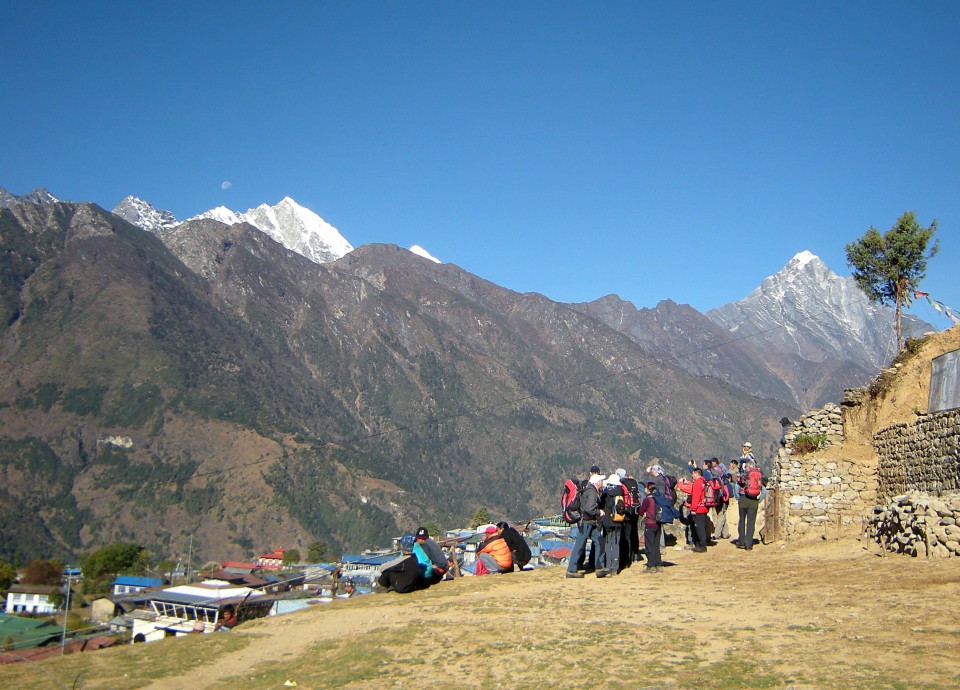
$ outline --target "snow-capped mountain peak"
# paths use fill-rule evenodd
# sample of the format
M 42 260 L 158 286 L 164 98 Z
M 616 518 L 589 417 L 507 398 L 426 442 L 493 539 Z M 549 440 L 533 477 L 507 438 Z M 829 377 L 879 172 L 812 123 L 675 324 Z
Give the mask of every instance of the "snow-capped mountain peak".
M 831 358 L 856 362 L 868 369 L 884 366 L 897 351 L 893 336 L 892 308 L 871 302 L 851 278 L 837 275 L 817 256 L 807 250 L 796 255 L 778 272 L 764 279 L 760 286 L 743 299 L 710 311 L 707 317 L 732 332 L 758 334 L 750 340 L 780 352 L 788 352 L 800 358 L 820 361 Z M 911 317 L 905 323 L 906 332 L 911 335 L 924 332 L 930 325 Z
M 115 206 L 112 212 L 134 225 L 151 232 L 155 232 L 176 225 L 178 222 L 174 215 L 169 211 L 158 209 L 148 202 L 131 195 L 125 198 Z
M 787 265 L 787 267 L 791 267 L 798 271 L 814 260 L 820 260 L 817 256 L 808 250 L 804 250 L 796 254 Z
M 415 244 L 409 248 L 409 251 L 417 255 L 439 264 L 443 263 L 438 259 L 432 255 L 425 249 L 420 246 Z
M 223 206 L 205 212 L 191 219 L 209 218 L 230 225 L 245 221 L 257 228 L 284 246 L 317 263 L 324 263 L 338 259 L 353 250 L 353 246 L 331 225 L 314 212 L 300 205 L 289 197 L 285 197 L 275 206 L 263 204 L 244 213 L 237 213 Z

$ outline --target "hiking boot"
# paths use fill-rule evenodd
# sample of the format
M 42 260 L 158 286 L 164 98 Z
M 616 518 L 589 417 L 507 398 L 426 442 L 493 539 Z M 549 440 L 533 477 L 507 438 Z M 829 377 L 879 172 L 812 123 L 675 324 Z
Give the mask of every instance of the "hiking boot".
M 657 567 L 655 566 L 645 566 L 643 571 L 646 575 L 647 574 L 659 572 Z
M 607 576 L 609 572 L 605 569 L 598 569 L 594 572 L 596 572 L 596 577 L 599 578 L 603 578 Z
M 569 572 L 569 570 L 566 574 L 567 579 L 568 578 L 582 578 L 584 577 L 584 573 L 579 571 Z
M 736 547 L 736 548 L 745 550 L 749 548 L 750 547 L 747 547 L 740 542 L 739 541 L 735 543 Z
M 702 553 L 707 552 L 707 547 L 705 546 L 695 546 L 692 550 L 695 552 Z

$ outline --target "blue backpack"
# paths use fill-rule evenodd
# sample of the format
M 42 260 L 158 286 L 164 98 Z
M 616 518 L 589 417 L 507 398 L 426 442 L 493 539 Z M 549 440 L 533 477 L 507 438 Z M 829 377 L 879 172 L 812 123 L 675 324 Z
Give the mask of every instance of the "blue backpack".
M 675 519 L 679 519 L 680 515 L 670 500 L 657 491 L 653 495 L 655 503 L 654 518 L 658 524 L 671 524 Z

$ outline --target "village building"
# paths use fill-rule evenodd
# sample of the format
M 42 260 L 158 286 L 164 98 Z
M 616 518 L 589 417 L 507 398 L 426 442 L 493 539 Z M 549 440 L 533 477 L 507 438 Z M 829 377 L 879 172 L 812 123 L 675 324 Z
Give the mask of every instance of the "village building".
M 60 638 L 62 632 L 61 628 L 48 622 L 25 617 L 6 615 L 0 615 L 0 641 L 8 646 L 7 651 L 33 648 L 48 644 Z
M 219 580 L 207 580 L 200 583 L 172 587 L 162 590 L 147 592 L 141 609 L 122 616 L 116 621 L 111 621 L 111 625 L 117 628 L 123 627 L 128 631 L 133 642 L 150 641 L 197 632 L 212 632 L 223 614 L 224 608 L 228 605 L 235 606 L 240 621 L 267 616 L 276 599 L 258 590 L 243 586 L 238 586 Z
M 20 614 L 43 615 L 51 614 L 60 610 L 59 600 L 62 600 L 64 592 L 62 588 L 56 586 L 40 585 L 12 585 L 8 591 L 5 608 L 6 614 Z
M 284 549 L 275 549 L 273 552 L 259 556 L 256 563 L 256 568 L 263 569 L 278 570 L 282 569 L 283 563 L 283 557 L 286 550 Z
M 154 589 L 162 587 L 164 583 L 160 578 L 121 575 L 116 578 L 112 584 L 114 595 L 120 595 L 140 593 L 150 589 Z

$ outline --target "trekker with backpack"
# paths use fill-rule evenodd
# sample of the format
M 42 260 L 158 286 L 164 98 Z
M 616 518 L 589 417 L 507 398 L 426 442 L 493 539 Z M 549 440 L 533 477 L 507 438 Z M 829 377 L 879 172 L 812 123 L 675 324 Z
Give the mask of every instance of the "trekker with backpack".
M 662 523 L 658 522 L 657 499 L 658 491 L 655 483 L 649 481 L 645 486 L 645 496 L 640 505 L 639 515 L 643 521 L 644 529 L 644 539 L 646 559 L 645 573 L 661 572 L 663 568 L 660 544 L 663 528 Z M 669 506 L 668 510 L 673 511 L 672 506 Z M 672 511 L 669 520 L 673 520 Z
M 713 521 L 714 525 L 713 540 L 729 539 L 730 535 L 727 526 L 727 514 L 731 496 L 730 483 L 731 476 L 724 465 L 716 458 L 712 458 L 711 463 L 711 470 L 717 483 L 717 499 L 713 511 Z
M 744 467 L 744 473 L 739 482 L 739 516 L 737 548 L 748 550 L 752 550 L 754 542 L 754 534 L 758 510 L 761 497 L 764 492 L 764 480 L 761 472 L 754 460 L 741 460 Z
M 613 473 L 605 480 L 601 500 L 602 507 L 600 521 L 602 529 L 605 559 L 603 568 L 598 567 L 596 574 L 598 578 L 610 575 L 617 575 L 620 571 L 620 543 L 627 511 L 623 488 L 619 475 Z
M 620 477 L 623 486 L 627 511 L 626 517 L 623 523 L 623 532 L 621 537 L 620 558 L 620 568 L 628 568 L 635 561 L 640 560 L 639 534 L 640 526 L 639 508 L 644 495 L 639 482 L 628 472 L 624 469 L 618 469 L 617 473 Z
M 580 507 L 581 519 L 577 527 L 578 533 L 573 549 L 569 556 L 566 578 L 582 578 L 585 574 L 578 569 L 578 563 L 582 563 L 586 552 L 587 541 L 591 542 L 591 548 L 598 574 L 605 564 L 600 528 L 598 521 L 601 512 L 600 499 L 600 491 L 603 485 L 604 479 L 603 475 L 593 473 L 588 479 L 580 495 Z
M 706 482 L 704 478 L 702 469 L 694 467 L 692 471 L 692 481 L 688 482 L 679 479 L 676 487 L 683 493 L 688 494 L 688 499 L 684 502 L 689 508 L 693 523 L 692 535 L 693 539 L 693 552 L 707 552 L 707 525 L 709 509 L 706 505 Z

